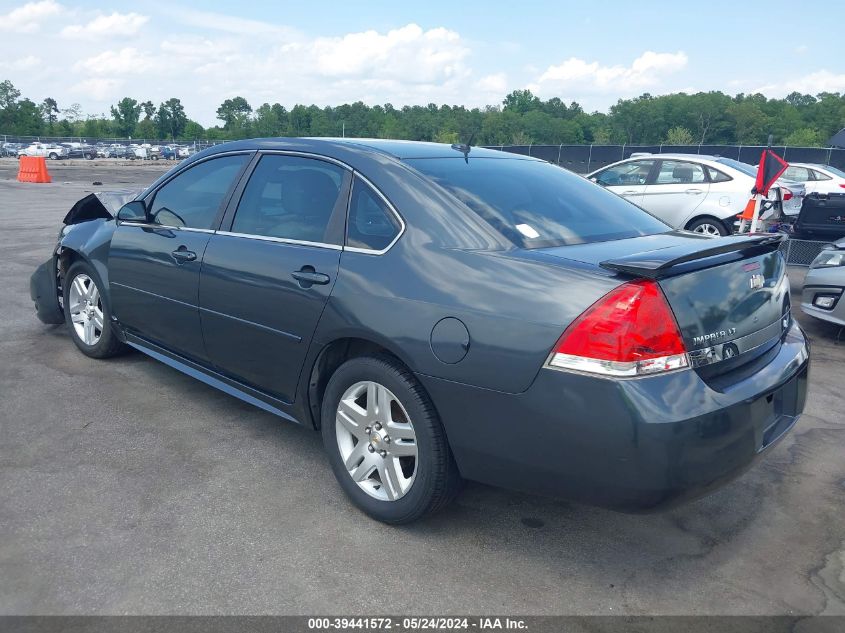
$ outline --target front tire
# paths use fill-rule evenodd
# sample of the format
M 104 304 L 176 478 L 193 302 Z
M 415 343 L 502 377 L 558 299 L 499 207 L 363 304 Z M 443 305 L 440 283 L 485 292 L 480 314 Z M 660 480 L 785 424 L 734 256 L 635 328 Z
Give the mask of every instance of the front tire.
M 686 230 L 698 233 L 714 236 L 725 236 L 731 234 L 723 222 L 714 218 L 705 217 L 694 220 L 687 225 Z
M 63 282 L 65 319 L 74 343 L 87 356 L 100 359 L 112 357 L 125 351 L 126 347 L 117 337 L 111 322 L 111 314 L 107 302 L 104 298 L 101 289 L 102 284 L 91 266 L 84 262 L 76 262 L 70 268 Z
M 49 159 L 52 160 L 56 160 L 58 159 L 58 155 L 55 153 L 50 153 L 49 155 Z
M 359 357 L 347 361 L 336 370 L 326 387 L 321 410 L 322 436 L 334 474 L 344 491 L 354 504 L 374 519 L 391 524 L 408 523 L 439 510 L 450 502 L 460 490 L 461 480 L 441 423 L 428 395 L 410 371 L 392 359 L 381 357 Z

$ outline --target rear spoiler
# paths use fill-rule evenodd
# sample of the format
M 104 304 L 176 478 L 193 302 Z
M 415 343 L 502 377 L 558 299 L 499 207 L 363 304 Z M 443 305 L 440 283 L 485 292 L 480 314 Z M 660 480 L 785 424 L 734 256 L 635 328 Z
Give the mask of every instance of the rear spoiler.
M 690 243 L 647 252 L 639 253 L 600 262 L 600 266 L 609 270 L 652 279 L 657 279 L 695 270 L 715 266 L 733 260 L 777 250 L 787 235 L 779 233 L 758 233 L 749 235 L 735 235 L 698 241 L 690 239 Z

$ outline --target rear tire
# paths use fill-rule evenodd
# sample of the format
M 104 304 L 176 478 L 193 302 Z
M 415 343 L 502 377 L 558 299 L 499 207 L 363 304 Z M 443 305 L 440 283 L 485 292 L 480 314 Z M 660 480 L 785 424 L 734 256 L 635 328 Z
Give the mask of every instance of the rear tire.
M 691 222 L 687 225 L 686 230 L 713 236 L 725 236 L 730 234 L 730 232 L 723 222 L 714 218 L 708 217 L 702 217 Z
M 72 264 L 63 281 L 65 319 L 74 343 L 82 353 L 92 358 L 105 359 L 124 352 L 128 349 L 117 337 L 111 322 L 111 314 L 108 302 L 102 292 L 103 285 L 93 269 L 89 264 L 80 261 Z
M 341 487 L 355 505 L 376 520 L 391 524 L 409 523 L 437 511 L 453 500 L 460 490 L 462 482 L 440 420 L 428 395 L 410 371 L 392 359 L 384 357 L 358 357 L 347 361 L 337 369 L 328 382 L 321 407 L 322 435 L 332 469 Z

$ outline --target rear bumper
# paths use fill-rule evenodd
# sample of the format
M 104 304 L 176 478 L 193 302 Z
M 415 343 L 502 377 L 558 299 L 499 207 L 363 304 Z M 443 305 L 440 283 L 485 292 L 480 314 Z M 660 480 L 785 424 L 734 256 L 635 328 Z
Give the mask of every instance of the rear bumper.
M 742 367 L 728 380 L 706 382 L 693 369 L 644 379 L 608 380 L 543 368 L 530 388 L 522 394 L 504 394 L 421 376 L 439 411 L 459 467 L 464 477 L 498 486 L 551 495 L 623 511 L 643 511 L 670 505 L 702 495 L 737 476 L 794 425 L 805 406 L 810 349 L 802 331 L 794 323 L 781 346 L 755 362 L 754 371 Z
M 56 280 L 56 257 L 52 257 L 39 266 L 31 276 L 30 281 L 30 295 L 35 304 L 36 314 L 41 321 L 47 324 L 60 324 L 65 322 L 64 313 L 59 305 Z

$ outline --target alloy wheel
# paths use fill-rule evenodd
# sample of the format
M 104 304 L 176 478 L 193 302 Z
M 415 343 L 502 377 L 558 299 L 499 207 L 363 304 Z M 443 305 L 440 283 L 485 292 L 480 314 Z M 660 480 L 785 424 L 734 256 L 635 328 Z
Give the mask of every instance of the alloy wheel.
M 337 443 L 341 458 L 348 473 L 360 488 L 373 498 L 385 501 L 394 501 L 404 496 L 410 490 L 416 475 L 418 456 L 417 440 L 413 425 L 404 406 L 389 389 L 374 381 L 361 381 L 350 386 L 340 399 L 336 412 L 336 431 Z
M 713 224 L 709 223 L 702 223 L 695 227 L 693 231 L 699 233 L 715 236 L 720 236 L 721 232 L 717 226 Z
M 96 345 L 103 333 L 103 311 L 102 302 L 99 291 L 95 283 L 88 275 L 81 273 L 74 278 L 69 289 L 68 298 L 68 308 L 74 329 L 80 340 L 87 345 L 91 346 Z

